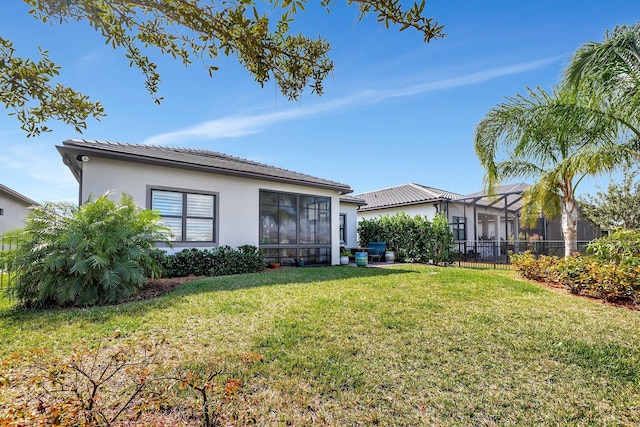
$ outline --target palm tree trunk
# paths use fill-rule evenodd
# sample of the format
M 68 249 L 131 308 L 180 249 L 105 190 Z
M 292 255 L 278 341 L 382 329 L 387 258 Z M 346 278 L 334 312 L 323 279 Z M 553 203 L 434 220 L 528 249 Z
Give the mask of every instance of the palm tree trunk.
M 578 212 L 578 207 L 576 201 L 571 197 L 563 197 L 562 202 L 562 217 L 561 224 L 564 237 L 565 249 L 565 257 L 571 256 L 575 252 L 577 252 L 577 234 Z

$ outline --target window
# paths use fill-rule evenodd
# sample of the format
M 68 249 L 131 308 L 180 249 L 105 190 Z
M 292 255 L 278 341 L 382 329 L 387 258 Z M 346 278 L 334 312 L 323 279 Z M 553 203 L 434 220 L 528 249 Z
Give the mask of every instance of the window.
M 319 264 L 330 263 L 331 245 L 331 199 L 327 197 L 277 192 L 260 190 L 259 242 L 267 261 L 279 262 L 283 265 L 293 264 L 297 261 L 304 260 L 305 264 Z
M 454 216 L 452 219 L 452 223 L 450 223 L 454 237 L 454 240 L 466 240 L 466 217 L 458 217 Z
M 339 217 L 339 240 L 341 245 L 344 245 L 346 240 L 345 228 L 346 226 L 346 214 L 340 214 Z
M 2 208 L 0 208 L 0 216 L 3 216 L 4 214 L 4 209 Z
M 215 227 L 215 211 L 216 195 L 212 194 L 194 193 L 155 189 L 151 189 L 151 209 L 159 212 L 165 225 L 170 228 L 173 234 L 172 241 L 177 242 L 216 242 Z

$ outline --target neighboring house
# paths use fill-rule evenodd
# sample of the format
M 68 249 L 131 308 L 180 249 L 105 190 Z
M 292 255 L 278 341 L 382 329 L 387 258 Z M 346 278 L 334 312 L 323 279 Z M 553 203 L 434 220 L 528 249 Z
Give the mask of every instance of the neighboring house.
M 420 215 L 432 218 L 437 212 L 445 212 L 448 204 L 451 200 L 462 196 L 451 192 L 421 185 L 412 183 L 392 187 L 373 191 L 361 194 L 355 196 L 365 201 L 366 205 L 360 206 L 358 210 L 358 219 L 370 219 L 386 215 L 393 215 L 397 213 L 403 212 L 411 216 Z
M 354 196 L 364 199 L 367 204 L 358 208 L 358 220 L 367 219 L 404 212 L 412 216 L 419 214 L 431 219 L 437 213 L 444 213 L 448 219 L 456 241 L 461 242 L 493 241 L 500 242 L 526 240 L 532 237 L 541 240 L 563 240 L 560 219 L 547 220 L 541 216 L 536 227 L 528 230 L 519 224 L 519 215 L 522 204 L 522 193 L 529 185 L 524 183 L 498 185 L 493 196 L 489 197 L 485 192 L 481 191 L 464 196 L 450 192 L 416 184 L 407 184 L 366 193 Z M 578 224 L 578 240 L 589 241 L 601 236 L 599 228 L 588 221 L 581 219 Z
M 131 194 L 140 206 L 159 211 L 164 221 L 174 232 L 173 250 L 189 247 L 209 248 L 225 245 L 235 247 L 248 244 L 260 247 L 268 261 L 277 261 L 284 265 L 290 265 L 302 258 L 306 264 L 339 264 L 340 236 L 340 213 L 346 213 L 345 231 L 347 240 L 352 239 L 357 202 L 343 196 L 353 191 L 348 185 L 206 150 L 84 140 L 66 140 L 57 149 L 80 185 L 79 198 L 81 204 L 91 196 L 96 197 L 112 190 L 117 198 L 122 191 Z
M 494 189 L 495 194 L 490 197 L 483 190 L 465 196 L 461 196 L 451 201 L 451 208 L 449 214 L 449 218 L 456 240 L 464 241 L 492 240 L 496 241 L 516 239 L 522 230 L 519 223 L 519 212 L 522 206 L 522 192 L 530 185 L 523 183 L 501 185 Z
M 5 232 L 9 230 L 24 227 L 24 222 L 31 206 L 39 205 L 38 203 L 27 197 L 1 184 L 0 185 L 0 236 L 4 235 Z
M 530 228 L 522 226 L 519 222 L 519 214 L 522 207 L 522 192 L 530 185 L 523 183 L 498 186 L 495 190 L 495 195 L 490 197 L 483 191 L 464 196 L 453 201 L 453 205 L 460 211 L 460 202 L 463 207 L 463 217 L 470 219 L 470 235 L 466 240 L 531 240 L 562 241 L 563 237 L 560 217 L 550 219 L 540 216 L 535 226 Z M 590 241 L 601 236 L 600 227 L 581 217 L 578 221 L 577 232 L 579 241 Z M 469 218 L 470 209 L 473 213 Z M 474 229 L 473 224 L 478 224 Z M 472 221 L 475 216 L 476 221 Z

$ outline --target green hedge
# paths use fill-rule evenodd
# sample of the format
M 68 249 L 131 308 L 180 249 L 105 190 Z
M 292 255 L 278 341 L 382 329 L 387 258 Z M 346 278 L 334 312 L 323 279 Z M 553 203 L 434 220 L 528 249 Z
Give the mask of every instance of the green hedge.
M 201 276 L 207 275 L 215 276 L 259 272 L 265 269 L 265 261 L 261 251 L 257 247 L 250 245 L 244 245 L 235 249 L 229 246 L 223 246 L 213 249 L 203 249 L 191 248 L 172 254 L 166 254 L 160 250 L 156 252 L 155 256 L 164 268 L 166 277 L 183 277 L 192 275 Z
M 640 231 L 636 230 L 619 230 L 607 236 L 596 240 L 590 243 L 587 248 L 587 253 L 603 261 L 617 264 L 636 265 L 640 265 Z
M 431 261 L 435 264 L 450 262 L 450 255 L 454 245 L 453 234 L 445 216 L 438 213 L 431 222 L 426 216 L 417 215 L 412 217 L 404 213 L 399 213 L 392 216 L 388 215 L 377 218 L 361 220 L 358 224 L 359 245 L 364 247 L 370 242 L 379 241 L 386 242 L 387 251 L 394 251 L 397 261 L 404 262 L 419 262 L 426 263 Z

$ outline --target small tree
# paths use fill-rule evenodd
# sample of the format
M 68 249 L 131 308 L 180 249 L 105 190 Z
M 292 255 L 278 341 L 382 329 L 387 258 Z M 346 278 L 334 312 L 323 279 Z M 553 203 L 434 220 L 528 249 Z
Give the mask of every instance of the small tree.
M 25 228 L 15 232 L 9 237 L 17 243 L 17 248 L 8 253 L 9 265 L 16 275 L 16 284 L 8 294 L 24 306 L 42 307 L 56 304 L 84 306 L 117 303 L 136 293 L 146 282 L 146 277 L 159 275 L 160 269 L 152 254 L 156 242 L 167 241 L 168 230 L 162 223 L 158 213 L 138 208 L 130 195 L 124 194 L 118 204 L 104 195 L 79 207 L 62 203 L 50 203 L 34 208 L 25 221 Z
M 621 184 L 613 182 L 609 184 L 606 192 L 598 191 L 595 196 L 588 195 L 580 199 L 583 215 L 595 224 L 599 225 L 607 229 L 640 229 L 640 181 L 633 182 L 639 172 L 635 172 L 626 176 Z

